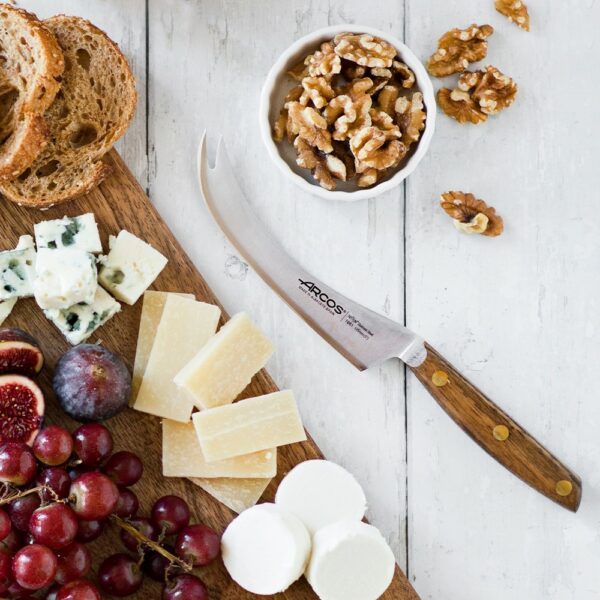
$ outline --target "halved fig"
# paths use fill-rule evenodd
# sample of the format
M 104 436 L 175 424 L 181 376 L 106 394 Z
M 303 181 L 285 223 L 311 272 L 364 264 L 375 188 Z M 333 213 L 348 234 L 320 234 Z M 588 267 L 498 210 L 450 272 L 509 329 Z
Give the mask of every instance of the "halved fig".
M 42 425 L 45 406 L 43 392 L 32 380 L 20 375 L 0 375 L 0 443 L 9 442 L 23 442 L 31 446 Z
M 38 374 L 42 369 L 44 362 L 44 357 L 36 340 L 26 332 L 19 329 L 12 328 L 0 328 L 0 374 L 18 374 L 31 377 Z

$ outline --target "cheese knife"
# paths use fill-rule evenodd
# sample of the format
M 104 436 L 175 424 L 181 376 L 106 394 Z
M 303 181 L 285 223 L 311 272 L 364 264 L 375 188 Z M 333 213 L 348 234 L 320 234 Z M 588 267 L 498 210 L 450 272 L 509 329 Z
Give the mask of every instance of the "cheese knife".
M 464 377 L 428 343 L 409 329 L 345 297 L 308 272 L 289 255 L 256 216 L 236 180 L 222 138 L 219 143 L 214 168 L 208 165 L 205 133 L 198 150 L 198 174 L 203 197 L 212 216 L 233 245 L 262 278 L 302 319 L 358 369 L 363 370 L 392 358 L 400 358 L 445 411 L 474 441 L 512 473 L 539 492 L 568 510 L 577 511 L 581 500 L 582 487 L 580 478 L 565 466 L 510 417 Z

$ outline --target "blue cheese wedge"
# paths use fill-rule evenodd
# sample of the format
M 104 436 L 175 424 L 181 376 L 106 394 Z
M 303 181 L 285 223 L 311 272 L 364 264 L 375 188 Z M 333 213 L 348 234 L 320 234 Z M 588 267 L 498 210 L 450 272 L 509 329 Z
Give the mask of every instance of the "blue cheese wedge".
M 71 345 L 76 345 L 86 340 L 95 331 L 121 310 L 120 304 L 116 301 L 105 291 L 98 286 L 93 302 L 89 304 L 80 303 L 65 309 L 51 309 L 43 311 L 46 316 L 61 332 Z
M 111 237 L 109 242 L 110 248 L 109 254 L 101 259 L 102 265 L 99 272 L 98 280 L 100 284 L 116 298 L 130 305 L 135 303 L 158 276 L 167 263 L 167 259 L 151 246 L 127 231 L 122 230 L 116 238 Z
M 0 252 L 0 301 L 16 298 L 28 297 L 33 295 L 33 289 L 32 284 L 35 276 L 36 253 L 34 248 L 33 237 L 26 235 L 21 237 L 15 250 Z
M 91 212 L 80 216 L 44 221 L 34 225 L 34 232 L 38 251 L 43 248 L 53 249 L 68 248 L 76 248 L 91 253 L 99 253 L 103 251 L 95 218 Z
M 91 253 L 75 248 L 67 248 L 53 249 L 43 248 L 38 251 L 36 266 L 36 278 L 33 283 L 33 290 L 36 301 L 42 309 L 57 309 L 68 308 L 75 304 L 81 303 L 90 304 L 94 301 L 97 287 L 97 276 L 96 259 Z

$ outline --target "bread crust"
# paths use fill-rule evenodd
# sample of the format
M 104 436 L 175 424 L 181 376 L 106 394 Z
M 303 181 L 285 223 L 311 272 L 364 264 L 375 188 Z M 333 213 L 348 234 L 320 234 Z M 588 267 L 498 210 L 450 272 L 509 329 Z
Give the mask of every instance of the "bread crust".
M 62 47 L 66 62 L 62 90 L 45 114 L 50 133 L 48 146 L 19 178 L 0 182 L 0 191 L 8 199 L 21 205 L 42 208 L 69 201 L 91 190 L 108 175 L 108 168 L 101 159 L 125 132 L 134 114 L 137 101 L 134 78 L 126 58 L 115 43 L 101 30 L 83 18 L 58 15 L 44 22 Z
M 60 78 L 64 70 L 64 59 L 62 51 L 54 36 L 35 15 L 20 8 L 8 5 L 0 5 L 0 32 L 5 52 L 11 52 L 12 57 L 17 54 L 13 47 L 16 43 L 25 44 L 31 54 L 35 54 L 35 69 L 32 76 L 25 78 L 21 76 L 21 82 L 16 81 L 20 74 L 6 71 L 1 75 L 10 85 L 16 83 L 25 89 L 19 90 L 19 95 L 15 102 L 10 127 L 10 135 L 0 147 L 0 179 L 8 179 L 20 174 L 29 166 L 44 147 L 48 131 L 43 122 L 43 114 L 52 103 L 60 87 Z M 24 33 L 17 41 L 8 29 L 9 25 Z

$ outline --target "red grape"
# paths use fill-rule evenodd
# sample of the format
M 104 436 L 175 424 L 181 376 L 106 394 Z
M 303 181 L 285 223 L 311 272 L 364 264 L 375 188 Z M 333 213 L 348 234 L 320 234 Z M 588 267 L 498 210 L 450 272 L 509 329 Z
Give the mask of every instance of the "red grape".
M 153 579 L 164 584 L 166 571 L 171 564 L 170 560 L 165 557 L 161 554 L 155 551 L 146 551 L 142 565 L 143 572 Z M 174 550 L 173 547 L 167 544 L 163 544 L 164 549 L 173 554 Z
M 144 579 L 137 561 L 127 554 L 119 553 L 108 557 L 100 566 L 98 572 L 98 579 L 100 586 L 106 593 L 121 597 L 135 593 L 141 586 Z
M 101 596 L 95 585 L 84 579 L 78 579 L 67 584 L 60 588 L 56 596 L 56 600 L 101 600 Z
M 65 463 L 69 458 L 73 450 L 73 439 L 68 431 L 62 427 L 55 425 L 51 425 L 41 430 L 35 439 L 33 446 L 33 451 L 37 459 L 44 464 L 51 466 L 56 466 Z
M 154 541 L 158 540 L 159 532 L 155 525 L 146 518 L 140 517 L 130 519 L 129 523 L 139 531 L 142 535 L 151 540 Z M 140 543 L 137 538 L 124 529 L 121 529 L 120 536 L 122 542 L 127 549 L 133 552 L 136 552 L 139 544 Z
M 163 588 L 162 600 L 209 600 L 207 589 L 201 581 L 195 576 L 187 574 L 181 574 L 176 577 Z
M 28 531 L 30 518 L 33 512 L 40 506 L 41 502 L 40 497 L 36 494 L 31 494 L 15 499 L 7 506 L 7 510 L 14 528 L 24 532 Z
M 185 527 L 178 535 L 175 544 L 175 550 L 178 557 L 187 562 L 192 562 L 194 566 L 206 566 L 216 558 L 220 552 L 220 536 L 208 526 L 201 524 L 196 524 Z
M 35 482 L 39 486 L 47 486 L 50 490 L 43 490 L 40 493 L 43 501 L 48 502 L 56 499 L 56 497 L 61 498 L 67 498 L 70 488 L 71 480 L 66 470 L 59 467 L 48 467 L 39 472 Z M 51 489 L 57 497 L 52 494 Z
M 37 464 L 34 456 L 31 450 L 26 444 L 19 442 L 6 442 L 0 446 L 0 481 L 13 484 L 17 486 L 23 486 L 32 480 L 35 475 Z
M 105 522 L 96 520 L 79 520 L 78 527 L 78 531 L 76 536 L 76 540 L 82 543 L 88 543 L 96 539 L 103 533 L 105 526 Z
M 0 550 L 6 551 L 12 556 L 23 544 L 22 536 L 20 532 L 13 527 L 9 533 L 0 543 Z
M 78 528 L 78 523 L 76 514 L 68 505 L 61 503 L 55 503 L 37 509 L 31 516 L 29 524 L 29 531 L 37 543 L 45 545 L 54 550 L 66 547 L 74 541 Z
M 91 467 L 97 467 L 111 454 L 113 446 L 113 439 L 109 430 L 104 426 L 98 423 L 89 423 L 81 426 L 73 432 L 74 449 L 84 465 Z
M 118 516 L 122 518 L 130 518 L 136 515 L 139 508 L 139 500 L 134 492 L 126 488 L 119 489 L 119 497 L 114 512 Z
M 152 507 L 151 518 L 154 524 L 158 526 L 167 535 L 171 535 L 177 533 L 189 523 L 190 515 L 190 511 L 186 502 L 180 497 L 173 495 L 168 495 L 158 499 Z
M 90 570 L 92 557 L 90 552 L 86 546 L 78 542 L 73 542 L 68 546 L 56 552 L 57 558 L 57 570 L 55 578 L 56 582 L 62 585 L 86 576 Z
M 51 583 L 56 573 L 57 565 L 57 559 L 53 552 L 45 546 L 37 544 L 33 544 L 24 547 L 19 550 L 14 557 L 12 565 L 13 575 L 17 583 L 22 587 L 28 590 L 35 590 L 43 588 Z
M 79 518 L 86 520 L 100 520 L 105 518 L 112 513 L 116 506 L 119 495 L 118 487 L 107 477 L 101 473 L 96 471 L 90 471 L 79 476 L 71 485 L 69 495 L 74 501 L 73 509 Z
M 141 478 L 143 471 L 143 466 L 142 462 L 138 456 L 131 452 L 125 451 L 120 451 L 111 456 L 103 468 L 104 473 L 118 485 L 127 487 L 135 484 Z
M 13 579 L 11 566 L 12 564 L 12 559 L 9 553 L 4 551 L 0 551 L 0 594 L 7 592 Z
M 8 514 L 4 510 L 0 509 L 0 541 L 4 540 L 10 532 L 12 527 L 10 518 Z

